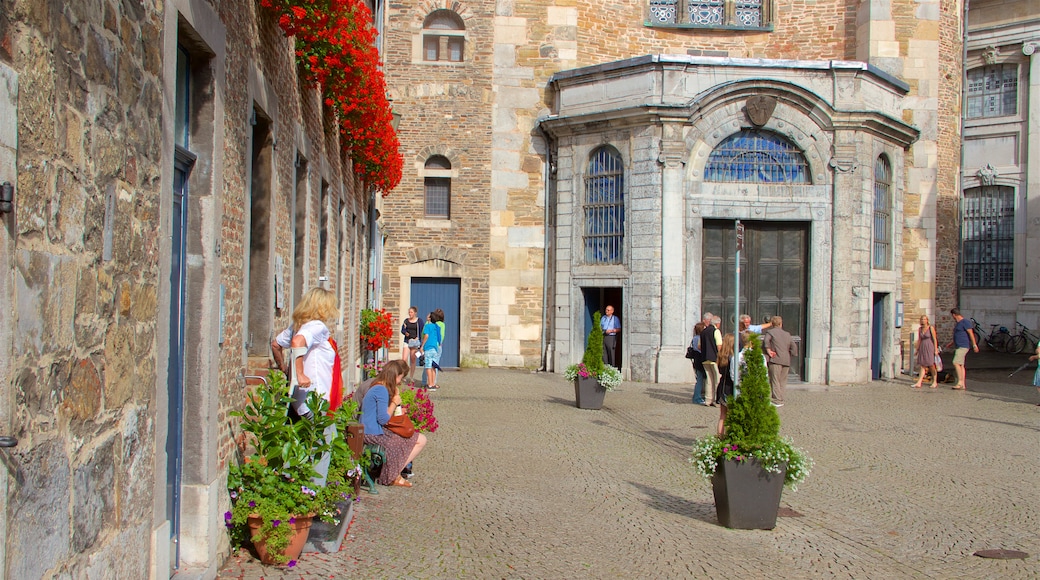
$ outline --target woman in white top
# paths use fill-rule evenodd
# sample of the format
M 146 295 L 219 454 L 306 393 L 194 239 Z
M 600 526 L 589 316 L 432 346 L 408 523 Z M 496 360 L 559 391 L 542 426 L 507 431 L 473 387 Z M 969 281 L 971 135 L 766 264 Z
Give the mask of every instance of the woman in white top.
M 278 367 L 289 374 L 288 362 L 293 362 L 292 374 L 296 388 L 293 396 L 296 401 L 292 406 L 302 418 L 310 412 L 305 403 L 308 392 L 315 391 L 328 401 L 332 383 L 333 366 L 336 353 L 329 341 L 331 334 L 325 323 L 338 317 L 335 294 L 320 288 L 313 288 L 305 294 L 292 313 L 293 325 L 282 332 L 271 342 L 275 361 Z M 284 349 L 291 349 L 291 353 L 299 355 L 294 359 L 284 360 Z

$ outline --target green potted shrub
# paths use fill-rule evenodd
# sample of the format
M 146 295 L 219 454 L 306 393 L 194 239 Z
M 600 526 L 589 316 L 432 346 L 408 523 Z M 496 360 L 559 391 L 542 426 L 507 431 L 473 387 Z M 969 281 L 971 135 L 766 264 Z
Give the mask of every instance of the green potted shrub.
M 241 464 L 231 463 L 227 483 L 233 507 L 224 516 L 233 544 L 238 548 L 250 540 L 264 564 L 288 564 L 292 567 L 304 547 L 313 517 L 333 522 L 337 514 L 336 502 L 346 493 L 345 479 L 353 468 L 342 457 L 351 457 L 340 437 L 328 442 L 323 432 L 337 419 L 329 413 L 328 402 L 316 393 L 310 393 L 307 403 L 314 412 L 313 419 L 289 422 L 287 411 L 290 402 L 285 377 L 280 371 L 272 370 L 267 383 L 252 392 L 245 410 L 231 413 L 241 419 L 241 429 L 250 434 L 254 451 Z M 339 458 L 336 469 L 331 469 L 324 488 L 312 482 L 318 475 L 314 467 L 326 453 L 334 453 L 333 459 Z
M 696 471 L 711 480 L 719 523 L 726 527 L 742 529 L 773 529 L 775 525 L 783 486 L 789 486 L 794 492 L 810 471 L 814 461 L 803 451 L 793 446 L 789 440 L 779 435 L 780 422 L 777 410 L 770 402 L 770 388 L 759 336 L 751 334 L 749 340 L 750 345 L 740 366 L 741 379 L 738 396 L 728 398 L 723 437 L 712 435 L 695 440 L 691 461 Z
M 564 379 L 574 382 L 575 388 L 576 407 L 584 409 L 601 409 L 606 392 L 616 389 L 623 381 L 619 370 L 603 362 L 603 332 L 600 325 L 601 313 L 597 310 L 592 316 L 592 330 L 587 338 L 585 351 L 581 363 L 573 364 L 565 368 Z

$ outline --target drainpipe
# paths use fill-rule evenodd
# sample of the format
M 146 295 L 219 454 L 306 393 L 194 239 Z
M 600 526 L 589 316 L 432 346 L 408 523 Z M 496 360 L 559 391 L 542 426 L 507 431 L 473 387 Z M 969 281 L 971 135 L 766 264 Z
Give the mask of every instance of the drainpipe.
M 543 190 L 544 200 L 543 225 L 544 229 L 543 252 L 543 306 L 541 318 L 540 347 L 541 364 L 538 372 L 554 372 L 553 363 L 553 347 L 550 339 L 549 322 L 549 309 L 553 307 L 553 292 L 550 286 L 552 265 L 552 235 L 553 231 L 550 227 L 550 194 L 551 190 L 550 179 L 554 179 L 553 163 L 550 137 L 542 127 L 540 121 L 535 124 L 545 144 L 545 161 L 543 165 Z
M 963 192 L 964 188 L 963 178 L 965 162 L 964 147 L 965 132 L 967 115 L 967 69 L 968 43 L 968 17 L 970 0 L 964 0 L 962 26 L 962 85 L 961 89 L 962 97 L 960 121 L 960 169 L 957 174 L 957 209 L 955 217 L 958 224 L 958 233 L 956 258 L 955 263 L 955 307 L 960 307 L 962 275 L 960 250 L 963 238 Z M 937 318 L 940 313 L 936 312 Z

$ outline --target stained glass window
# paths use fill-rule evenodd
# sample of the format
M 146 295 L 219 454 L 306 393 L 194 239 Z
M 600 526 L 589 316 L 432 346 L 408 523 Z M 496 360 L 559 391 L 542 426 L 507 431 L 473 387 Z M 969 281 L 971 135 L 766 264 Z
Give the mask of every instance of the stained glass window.
M 809 170 L 808 165 L 802 152 L 782 137 L 772 133 L 748 129 L 734 134 L 724 140 L 712 151 L 705 168 L 705 181 L 711 182 L 774 183 L 810 183 Z
M 982 186 L 965 190 L 962 208 L 962 257 L 963 263 L 962 286 L 977 288 L 1011 288 L 1014 282 L 1014 233 L 1015 189 L 1007 186 Z
M 771 15 L 771 7 L 773 0 L 646 0 L 648 4 L 648 25 L 675 25 L 688 28 L 767 29 L 772 26 Z
M 692 1 L 688 2 L 688 9 L 689 21 L 694 24 L 712 26 L 724 25 L 724 0 L 708 0 L 706 1 Z
M 620 264 L 622 260 L 625 215 L 624 202 L 624 168 L 621 156 L 613 147 L 605 146 L 597 149 L 591 154 L 585 179 L 584 228 L 585 263 L 590 264 Z
M 650 11 L 651 21 L 655 23 L 676 23 L 677 9 L 677 0 L 650 0 Z
M 892 221 L 892 172 L 890 164 L 885 156 L 879 156 L 875 162 L 874 171 L 874 208 L 873 231 L 874 235 L 872 264 L 875 269 L 891 269 Z
M 967 74 L 968 91 L 967 102 L 967 118 L 981 118 L 1013 115 L 1017 113 L 1018 79 L 1018 64 L 1005 64 L 980 67 L 969 70 Z

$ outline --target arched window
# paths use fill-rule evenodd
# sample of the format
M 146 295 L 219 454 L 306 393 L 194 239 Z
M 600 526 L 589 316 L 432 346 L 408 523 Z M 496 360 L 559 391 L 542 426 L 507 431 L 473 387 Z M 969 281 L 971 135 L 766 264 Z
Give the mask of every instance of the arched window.
M 1012 288 L 1014 281 L 1014 233 L 1015 191 L 1014 187 L 994 185 L 970 188 L 964 191 L 962 231 L 962 257 L 963 263 L 962 286 L 975 288 Z
M 422 34 L 423 44 L 423 61 L 439 61 L 462 62 L 464 58 L 465 42 L 465 24 L 456 12 L 446 9 L 440 9 L 430 13 L 424 21 Z
M 967 72 L 967 118 L 982 118 L 1015 115 L 1017 111 L 1018 81 L 1018 65 L 1013 63 L 990 65 L 974 68 Z
M 704 179 L 709 182 L 772 183 L 810 183 L 808 163 L 800 150 L 782 137 L 772 133 L 754 130 L 744 130 L 726 138 L 712 151 L 705 168 Z
M 624 200 L 624 168 L 621 156 L 615 148 L 608 146 L 602 146 L 591 153 L 585 179 L 584 220 L 584 233 L 585 263 L 590 264 L 620 264 L 622 260 L 625 215 Z
M 874 235 L 872 266 L 878 269 L 891 269 L 892 225 L 892 173 L 891 166 L 886 156 L 882 155 L 875 160 L 874 169 L 873 237 Z
M 434 155 L 427 160 L 424 167 L 424 215 L 428 218 L 450 218 L 451 177 L 451 163 L 446 157 L 439 155 Z

